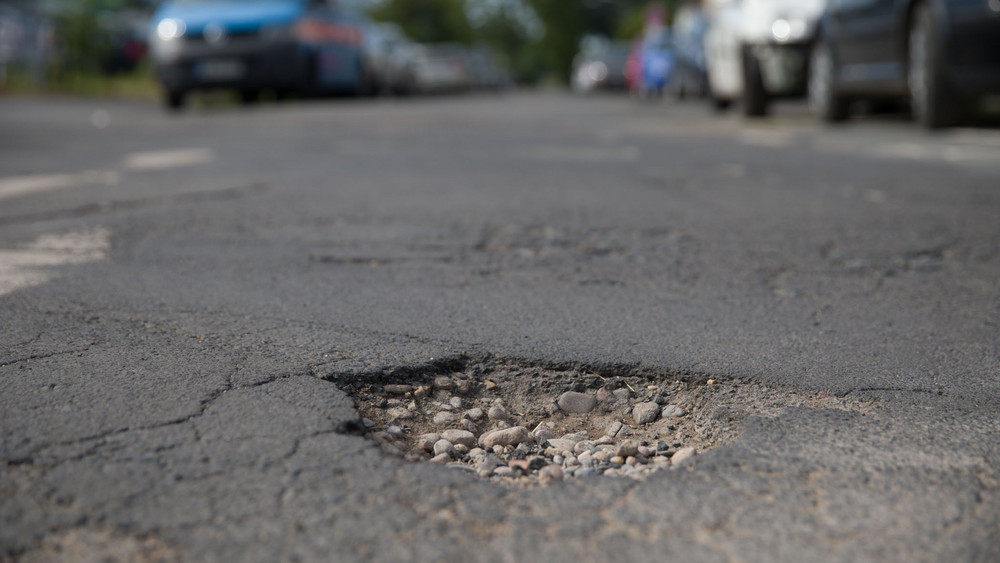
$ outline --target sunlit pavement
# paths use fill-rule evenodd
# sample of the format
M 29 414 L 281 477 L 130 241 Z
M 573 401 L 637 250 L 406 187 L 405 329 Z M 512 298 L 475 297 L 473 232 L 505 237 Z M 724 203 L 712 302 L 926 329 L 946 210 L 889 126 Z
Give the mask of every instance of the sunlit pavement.
M 960 561 L 1000 559 L 1000 354 L 1000 128 L 972 127 L 928 134 L 900 116 L 866 116 L 837 127 L 816 125 L 802 103 L 779 104 L 769 121 L 711 114 L 704 103 L 516 93 L 398 100 L 325 100 L 240 107 L 198 107 L 174 116 L 148 104 L 69 99 L 0 99 L 0 454 L 0 544 L 8 555 L 73 560 L 127 553 L 146 560 L 526 560 Z M 419 376 L 486 359 L 604 374 L 644 373 L 655 379 L 749 379 L 807 397 L 828 393 L 874 404 L 868 413 L 793 407 L 768 420 L 737 412 L 718 415 L 744 429 L 740 439 L 644 480 L 604 477 L 528 490 L 508 489 L 432 463 L 411 464 L 386 455 L 360 433 L 351 401 L 337 385 L 344 377 Z

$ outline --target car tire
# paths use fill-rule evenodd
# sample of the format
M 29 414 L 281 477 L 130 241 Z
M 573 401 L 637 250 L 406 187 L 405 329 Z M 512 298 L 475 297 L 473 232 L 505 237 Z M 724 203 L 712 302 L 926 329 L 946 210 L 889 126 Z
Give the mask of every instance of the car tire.
M 715 96 L 713 93 L 709 95 L 710 106 L 713 111 L 720 114 L 728 111 L 732 105 L 732 100 Z
M 823 41 L 817 41 L 811 50 L 808 84 L 808 96 L 810 108 L 816 117 L 825 123 L 833 123 L 845 121 L 849 115 L 849 104 L 847 99 L 838 93 L 836 82 L 836 65 L 832 50 L 829 44 Z
M 260 100 L 261 96 L 261 91 L 254 89 L 245 89 L 239 91 L 239 98 L 242 105 L 248 106 L 257 104 Z
M 767 115 L 770 101 L 763 82 L 763 77 L 758 58 L 748 51 L 744 55 L 744 76 L 745 80 L 743 109 L 745 117 L 762 117 Z
M 954 101 L 949 91 L 943 75 L 941 44 L 930 6 L 922 3 L 915 8 L 909 31 L 908 41 L 907 80 L 910 96 L 911 109 L 916 120 L 924 127 L 930 129 L 944 128 L 954 124 L 957 120 L 953 107 Z
M 182 90 L 166 90 L 164 93 L 164 103 L 166 108 L 171 111 L 180 111 L 185 107 L 187 99 L 187 93 Z

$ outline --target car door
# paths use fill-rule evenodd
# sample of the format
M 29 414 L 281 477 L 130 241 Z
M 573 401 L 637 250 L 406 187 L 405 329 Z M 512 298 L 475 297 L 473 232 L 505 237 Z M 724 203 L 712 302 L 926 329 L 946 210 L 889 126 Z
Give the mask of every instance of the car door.
M 836 52 L 840 69 L 839 77 L 843 88 L 847 91 L 859 89 L 867 91 L 892 90 L 905 70 L 899 59 L 895 36 L 895 18 L 897 0 L 831 0 L 829 13 L 836 30 Z

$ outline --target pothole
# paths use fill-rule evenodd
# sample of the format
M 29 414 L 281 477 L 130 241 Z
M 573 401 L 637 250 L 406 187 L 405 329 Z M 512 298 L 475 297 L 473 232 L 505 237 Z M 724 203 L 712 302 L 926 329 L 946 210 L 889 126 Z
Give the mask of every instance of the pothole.
M 352 396 L 364 422 L 366 435 L 380 445 L 385 453 L 414 462 L 428 461 L 469 472 L 497 483 L 527 487 L 594 476 L 644 478 L 655 472 L 670 469 L 703 452 L 733 441 L 742 431 L 747 417 L 773 417 L 789 406 L 868 412 L 874 403 L 820 393 L 806 393 L 740 380 L 716 380 L 695 376 L 671 376 L 651 374 L 600 374 L 582 369 L 560 369 L 494 360 L 458 363 L 434 373 L 398 374 L 340 380 L 341 387 Z

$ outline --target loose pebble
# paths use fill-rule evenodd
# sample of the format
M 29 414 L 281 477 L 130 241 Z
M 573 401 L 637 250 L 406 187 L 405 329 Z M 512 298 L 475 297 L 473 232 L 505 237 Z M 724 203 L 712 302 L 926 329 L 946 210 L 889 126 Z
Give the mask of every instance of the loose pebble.
M 463 400 L 459 397 L 452 397 L 449 401 L 450 406 L 455 409 L 461 409 L 463 406 Z
M 390 384 L 383 387 L 384 391 L 388 394 L 393 394 L 402 395 L 413 391 L 413 387 L 411 385 L 399 384 Z
M 583 414 L 591 412 L 596 406 L 597 402 L 597 398 L 593 395 L 571 391 L 567 391 L 560 396 L 557 401 L 558 407 L 563 411 L 568 413 Z
M 657 403 L 653 402 L 646 402 L 638 404 L 633 407 L 633 418 L 636 424 L 646 424 L 654 421 L 659 417 L 661 409 Z
M 497 445 L 508 446 L 515 446 L 523 442 L 533 441 L 533 438 L 527 428 L 519 425 L 514 427 L 487 432 L 480 436 L 479 441 L 479 445 L 485 447 L 492 447 Z
M 462 445 L 468 447 L 473 447 L 476 443 L 476 438 L 474 434 L 466 430 L 450 429 L 442 432 L 440 437 L 456 445 Z
M 631 397 L 631 392 L 627 389 L 621 388 L 613 391 L 613 394 L 617 401 L 624 402 L 628 401 Z
M 637 440 L 630 439 L 622 442 L 617 449 L 615 455 L 622 458 L 637 455 L 640 444 Z
M 618 435 L 618 434 L 622 429 L 624 425 L 621 421 L 615 421 L 609 426 L 605 432 L 606 436 L 610 437 L 614 437 Z
M 573 448 L 573 452 L 578 455 L 596 449 L 596 445 L 595 442 L 588 440 L 583 440 L 576 443 Z
M 457 419 L 456 415 L 451 412 L 443 411 L 435 414 L 433 418 L 433 424 L 441 426 L 447 426 L 455 423 Z
M 672 404 L 667 406 L 663 409 L 662 413 L 664 417 L 681 417 L 687 414 L 685 410 L 677 405 Z
M 446 454 L 450 456 L 450 457 L 454 457 L 455 453 L 454 447 L 452 443 L 444 439 L 439 439 L 433 446 L 433 452 L 435 456 Z
M 677 464 L 696 455 L 696 451 L 694 447 L 682 447 L 676 451 L 671 458 L 672 464 Z
M 435 389 L 446 390 L 450 390 L 453 385 L 453 381 L 448 377 L 438 377 L 434 379 L 433 385 Z
M 403 407 L 394 407 L 387 410 L 386 414 L 392 419 L 403 420 L 407 420 L 412 419 L 415 415 L 414 413 Z
M 448 453 L 445 453 L 434 456 L 431 460 L 432 462 L 437 463 L 445 464 L 451 461 L 451 457 Z

